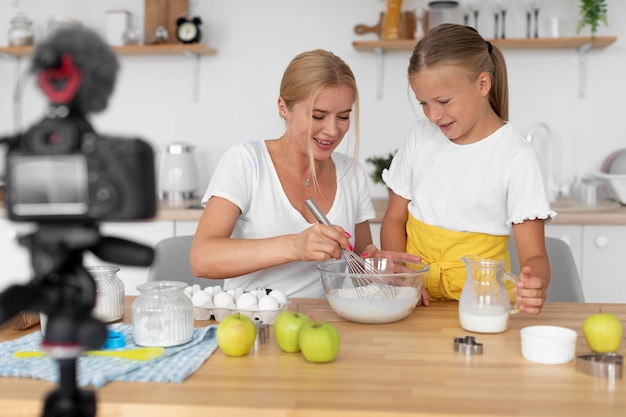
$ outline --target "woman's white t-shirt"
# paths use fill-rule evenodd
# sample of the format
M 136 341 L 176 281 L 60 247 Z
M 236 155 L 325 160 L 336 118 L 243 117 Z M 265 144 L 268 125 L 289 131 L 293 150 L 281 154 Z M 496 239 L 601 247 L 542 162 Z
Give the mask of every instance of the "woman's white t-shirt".
M 203 206 L 214 195 L 228 200 L 239 207 L 241 212 L 231 236 L 233 238 L 258 239 L 273 237 L 281 235 L 299 233 L 311 226 L 297 210 L 290 203 L 283 189 L 266 145 L 264 142 L 248 142 L 230 148 L 220 160 L 202 201 Z M 352 158 L 340 153 L 333 153 L 332 158 L 336 169 L 337 189 L 332 207 L 327 214 L 330 223 L 341 226 L 354 237 L 354 226 L 375 217 L 365 173 L 359 164 L 353 163 Z M 224 289 L 240 287 L 245 291 L 256 289 L 279 289 L 289 297 L 324 297 L 319 273 L 316 269 L 318 262 L 295 261 L 225 280 Z M 242 257 L 241 262 L 247 261 Z
M 466 145 L 458 145 L 451 141 L 434 125 L 427 120 L 417 122 L 404 145 L 398 150 L 389 169 L 383 172 L 383 178 L 388 187 L 401 197 L 410 200 L 408 207 L 409 213 L 417 219 L 428 224 L 455 231 L 474 232 L 495 235 L 510 235 L 512 224 L 534 219 L 549 219 L 557 214 L 550 209 L 545 192 L 539 163 L 532 147 L 510 124 L 506 124 L 489 136 L 477 142 Z

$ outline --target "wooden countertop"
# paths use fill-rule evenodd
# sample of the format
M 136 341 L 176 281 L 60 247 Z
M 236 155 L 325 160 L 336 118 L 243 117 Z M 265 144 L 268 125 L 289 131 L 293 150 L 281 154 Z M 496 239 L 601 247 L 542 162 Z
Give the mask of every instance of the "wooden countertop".
M 553 204 L 553 208 L 557 213 L 556 218 L 550 224 L 585 224 L 608 225 L 626 225 L 626 206 L 622 206 L 615 202 L 607 201 L 597 206 L 591 207 L 585 206 L 572 200 L 562 200 Z M 166 202 L 161 202 L 159 213 L 157 215 L 156 220 L 171 220 L 194 221 L 199 220 L 201 213 L 201 209 L 188 209 L 189 206 L 198 206 L 198 200 L 185 201 L 180 207 L 173 207 Z M 376 216 L 372 223 L 381 223 L 387 204 L 387 198 L 373 198 L 373 205 L 376 212 Z
M 308 364 L 300 354 L 281 353 L 274 340 L 271 326 L 269 340 L 244 357 L 230 358 L 217 349 L 199 370 L 182 383 L 110 383 L 96 391 L 98 417 L 127 416 L 178 416 L 193 417 L 220 416 L 291 417 L 398 416 L 477 417 L 522 416 L 545 417 L 600 417 L 623 416 L 626 409 L 626 379 L 610 381 L 575 372 L 574 362 L 561 365 L 544 365 L 530 362 L 521 357 L 519 329 L 528 325 L 559 325 L 574 329 L 578 334 L 576 355 L 590 353 L 581 332 L 583 318 L 599 310 L 615 313 L 626 324 L 626 304 L 548 303 L 539 317 L 521 314 L 512 317 L 509 329 L 502 334 L 475 334 L 476 342 L 483 343 L 484 355 L 466 356 L 453 350 L 453 338 L 468 335 L 458 325 L 458 304 L 454 302 L 435 302 L 429 308 L 419 307 L 406 319 L 392 324 L 368 325 L 344 321 L 333 312 L 325 299 L 294 299 L 289 308 L 308 314 L 318 320 L 334 322 L 341 336 L 341 351 L 336 361 L 326 364 Z M 40 416 L 42 411 L 42 401 L 56 384 L 25 378 L 0 378 L 0 415 Z M 9 340 L 25 333 L 3 329 L 0 333 L 0 341 Z M 125 321 L 130 321 L 131 296 L 126 303 Z M 626 355 L 626 340 L 617 352 Z M 205 321 L 195 323 L 201 327 L 213 322 Z
M 553 204 L 553 208 L 558 214 L 551 224 L 573 224 L 606 225 L 626 225 L 626 207 L 611 201 L 607 201 L 595 207 L 588 207 L 571 200 L 563 200 Z M 199 199 L 187 200 L 178 205 L 173 205 L 166 201 L 160 201 L 157 214 L 151 221 L 192 221 L 197 222 L 200 218 L 202 210 L 199 204 Z M 387 198 L 372 198 L 376 216 L 372 223 L 381 223 L 386 208 L 387 202 Z M 4 207 L 0 205 L 0 219 L 6 218 L 6 212 Z

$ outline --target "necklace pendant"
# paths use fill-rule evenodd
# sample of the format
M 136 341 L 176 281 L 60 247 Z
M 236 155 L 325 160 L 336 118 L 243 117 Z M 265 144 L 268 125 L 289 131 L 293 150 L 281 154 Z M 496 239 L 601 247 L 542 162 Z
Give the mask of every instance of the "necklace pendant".
M 305 187 L 308 187 L 306 188 L 310 187 L 311 183 L 310 179 L 308 177 L 305 181 Z

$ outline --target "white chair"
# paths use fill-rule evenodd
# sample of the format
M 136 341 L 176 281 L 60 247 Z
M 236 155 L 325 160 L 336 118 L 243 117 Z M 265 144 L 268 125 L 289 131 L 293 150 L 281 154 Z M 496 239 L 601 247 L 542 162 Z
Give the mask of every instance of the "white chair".
M 148 272 L 148 281 L 162 281 L 167 280 L 184 282 L 190 285 L 198 284 L 203 288 L 210 286 L 219 285 L 223 286 L 223 280 L 199 278 L 194 275 L 191 269 L 189 260 L 191 244 L 193 239 L 193 235 L 168 238 L 164 239 L 157 243 L 155 247 L 155 259 Z
M 560 239 L 551 237 L 546 237 L 546 248 L 551 268 L 551 281 L 547 291 L 546 301 L 565 302 L 584 302 L 584 296 L 580 279 L 572 253 L 568 245 Z M 508 248 L 511 255 L 511 272 L 518 274 L 520 269 L 519 260 L 514 238 L 510 237 Z

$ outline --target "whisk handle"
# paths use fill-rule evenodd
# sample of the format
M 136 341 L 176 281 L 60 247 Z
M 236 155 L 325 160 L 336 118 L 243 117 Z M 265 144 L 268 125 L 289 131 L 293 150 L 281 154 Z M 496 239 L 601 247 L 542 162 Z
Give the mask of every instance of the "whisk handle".
M 305 204 L 319 222 L 326 225 L 330 226 L 332 225 L 328 219 L 324 214 L 316 203 L 312 198 L 310 198 L 305 201 Z

